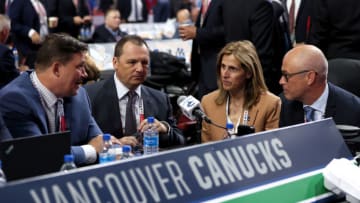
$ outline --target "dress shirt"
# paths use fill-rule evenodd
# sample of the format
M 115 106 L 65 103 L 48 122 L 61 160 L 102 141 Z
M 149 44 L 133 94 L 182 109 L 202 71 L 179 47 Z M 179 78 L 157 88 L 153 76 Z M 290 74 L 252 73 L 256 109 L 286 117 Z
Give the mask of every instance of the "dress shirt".
M 296 22 L 297 16 L 301 2 L 301 0 L 295 0 L 295 4 L 294 15 L 294 20 L 295 26 L 296 24 Z M 290 11 L 291 4 L 291 0 L 287 0 L 287 11 Z M 295 27 L 296 30 L 296 26 Z
M 50 127 L 51 125 L 50 126 L 48 122 L 49 132 L 55 132 L 55 125 L 56 127 L 55 120 L 55 113 L 57 98 L 53 93 L 44 86 L 38 78 L 36 73 L 35 71 L 31 73 L 30 77 L 33 84 L 35 88 L 39 93 L 40 97 L 40 99 L 44 108 L 49 122 L 51 122 L 54 127 Z M 95 148 L 90 145 L 82 145 L 81 148 L 83 149 L 86 159 L 87 162 L 90 163 L 95 162 L 97 155 Z
M 131 0 L 131 11 L 129 16 L 127 20 L 130 22 L 134 22 L 141 21 L 143 20 L 142 11 L 144 5 L 143 5 L 141 0 Z
M 127 94 L 129 90 L 119 79 L 118 80 L 116 74 L 114 74 L 115 85 L 117 93 L 119 103 L 120 115 L 122 126 L 125 126 L 126 106 L 128 101 L 128 97 Z M 138 126 L 140 125 L 140 103 L 141 101 L 142 103 L 141 96 L 141 85 L 139 85 L 135 90 L 135 92 L 138 96 L 135 102 L 134 112 L 135 114 L 137 127 Z M 125 129 L 125 127 L 123 127 L 123 132 Z M 141 103 L 141 104 L 142 106 L 143 104 Z
M 47 117 L 48 124 L 49 130 L 50 133 L 56 132 L 56 122 L 55 124 L 56 118 L 55 120 L 56 112 L 56 107 L 57 97 L 41 83 L 37 76 L 36 72 L 32 72 L 30 75 L 31 80 L 35 88 L 38 92 L 40 96 L 40 99 L 45 110 Z
M 325 116 L 326 105 L 327 103 L 329 93 L 328 84 L 326 84 L 326 86 L 322 94 L 314 103 L 310 105 L 315 111 L 314 112 L 314 117 L 313 115 L 314 121 L 315 121 L 323 119 Z M 305 105 L 303 107 L 307 106 L 309 105 Z

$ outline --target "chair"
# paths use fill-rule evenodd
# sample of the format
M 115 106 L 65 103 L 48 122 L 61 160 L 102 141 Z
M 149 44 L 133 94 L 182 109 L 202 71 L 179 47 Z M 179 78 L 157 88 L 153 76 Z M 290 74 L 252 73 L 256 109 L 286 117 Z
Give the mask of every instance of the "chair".
M 328 71 L 328 80 L 332 83 L 350 92 L 359 97 L 360 97 L 360 60 L 342 58 L 338 58 L 336 59 L 332 59 L 328 61 L 329 66 Z

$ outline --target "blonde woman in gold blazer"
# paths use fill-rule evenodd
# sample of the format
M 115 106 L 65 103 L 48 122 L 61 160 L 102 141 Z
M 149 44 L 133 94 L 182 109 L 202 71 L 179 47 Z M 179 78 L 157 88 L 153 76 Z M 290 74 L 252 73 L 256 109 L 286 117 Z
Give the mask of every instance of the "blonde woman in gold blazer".
M 224 127 L 230 122 L 234 124 L 233 134 L 237 134 L 237 125 L 246 125 L 253 126 L 256 132 L 277 128 L 279 120 L 281 102 L 280 98 L 276 96 L 268 91 L 264 80 L 262 68 L 255 48 L 250 41 L 239 41 L 227 44 L 221 51 L 218 56 L 217 67 L 218 89 L 206 95 L 202 99 L 201 104 L 206 115 L 216 124 Z M 226 130 L 207 123 L 203 121 L 201 137 L 203 142 L 222 140 L 227 133 Z

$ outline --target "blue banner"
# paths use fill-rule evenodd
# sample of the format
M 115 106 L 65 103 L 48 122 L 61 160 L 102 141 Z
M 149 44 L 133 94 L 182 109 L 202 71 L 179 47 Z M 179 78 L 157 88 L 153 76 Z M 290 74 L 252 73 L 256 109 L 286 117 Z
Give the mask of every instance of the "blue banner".
M 332 119 L 319 121 L 255 134 L 228 140 L 199 145 L 161 153 L 107 164 L 81 168 L 74 172 L 62 173 L 56 173 L 11 183 L 0 189 L 0 202 L 34 202 L 38 203 L 71 202 L 106 202 L 110 203 L 121 202 L 196 202 L 209 200 L 297 175 L 322 168 L 334 158 L 352 157 Z

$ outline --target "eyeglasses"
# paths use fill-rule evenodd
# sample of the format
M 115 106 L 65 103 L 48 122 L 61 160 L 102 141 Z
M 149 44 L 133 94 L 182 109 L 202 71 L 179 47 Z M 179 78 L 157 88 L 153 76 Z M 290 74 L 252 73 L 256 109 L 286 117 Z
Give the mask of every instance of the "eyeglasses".
M 303 70 L 298 72 L 292 73 L 288 73 L 282 72 L 282 75 L 285 79 L 287 83 L 288 81 L 290 80 L 288 79 L 296 75 L 305 73 L 313 71 L 311 70 Z

